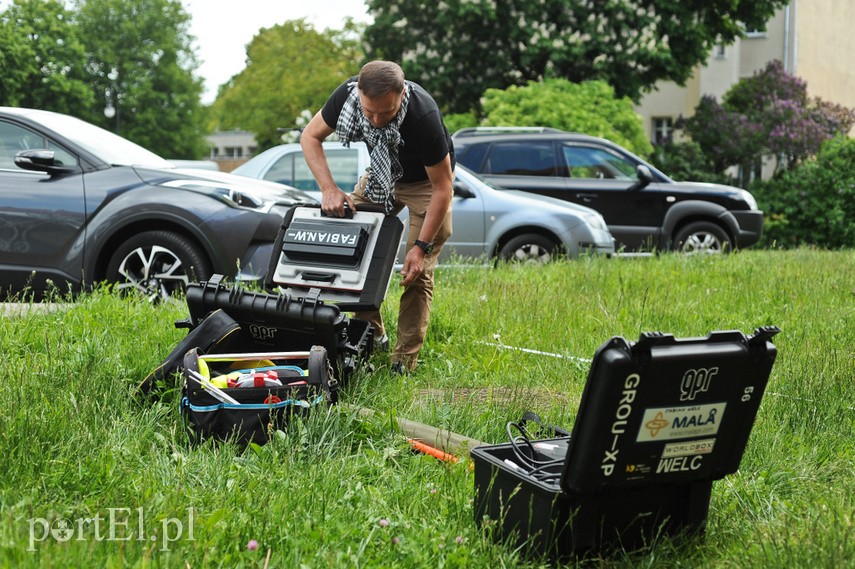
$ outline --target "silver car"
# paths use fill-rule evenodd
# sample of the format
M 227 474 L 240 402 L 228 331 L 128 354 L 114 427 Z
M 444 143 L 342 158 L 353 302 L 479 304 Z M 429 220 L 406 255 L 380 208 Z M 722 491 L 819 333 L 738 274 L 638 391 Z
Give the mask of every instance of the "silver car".
M 592 209 L 555 199 L 514 191 L 500 191 L 466 168 L 458 165 L 455 170 L 453 209 L 453 233 L 440 254 L 440 262 L 447 263 L 453 259 L 502 260 L 534 263 L 549 261 L 560 253 L 573 258 L 585 253 L 614 254 L 614 240 L 601 215 Z M 283 183 L 300 189 L 320 200 L 320 192 L 304 160 L 299 144 L 285 144 L 267 150 L 236 169 L 232 173 Z M 349 149 L 336 142 L 325 142 L 324 146 L 333 176 L 341 188 L 349 191 L 369 163 L 368 152 L 363 143 L 353 143 Z M 408 226 L 406 209 L 401 214 L 402 221 Z M 404 258 L 404 245 L 402 241 L 398 259 Z

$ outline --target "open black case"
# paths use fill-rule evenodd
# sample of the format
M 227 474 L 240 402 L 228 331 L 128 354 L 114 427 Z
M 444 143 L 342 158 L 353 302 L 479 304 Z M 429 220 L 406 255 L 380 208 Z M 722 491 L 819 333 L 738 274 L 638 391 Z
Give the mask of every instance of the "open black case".
M 286 351 L 307 350 L 317 344 L 325 347 L 338 378 L 345 381 L 361 361 L 367 360 L 373 349 L 373 328 L 367 321 L 347 316 L 345 312 L 379 309 L 387 291 L 403 229 L 401 221 L 367 205 L 343 218 L 325 217 L 318 206 L 296 206 L 288 211 L 279 230 L 262 292 L 248 290 L 237 285 L 226 283 L 221 275 L 215 275 L 207 281 L 188 284 L 186 295 L 191 318 L 184 325 L 194 329 L 212 312 L 222 310 L 238 323 L 240 329 L 230 347 L 235 352 Z
M 475 465 L 476 523 L 486 516 L 497 521 L 496 537 L 513 538 L 531 553 L 557 558 L 618 548 L 632 550 L 650 543 L 659 535 L 698 534 L 705 530 L 713 481 L 735 472 L 739 467 L 777 352 L 770 340 L 780 329 L 771 326 L 758 329 L 749 337 L 737 331 L 714 332 L 703 338 L 677 339 L 670 334 L 644 333 L 635 344 L 616 336 L 597 348 L 570 436 L 478 447 L 470 451 Z

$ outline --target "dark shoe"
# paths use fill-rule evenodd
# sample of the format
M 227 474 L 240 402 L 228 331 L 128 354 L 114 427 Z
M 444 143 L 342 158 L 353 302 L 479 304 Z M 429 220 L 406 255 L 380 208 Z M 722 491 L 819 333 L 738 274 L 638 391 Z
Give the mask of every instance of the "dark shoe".
M 375 340 L 375 350 L 379 352 L 389 352 L 389 340 L 388 335 L 384 334 L 383 336 Z
M 410 374 L 410 370 L 405 367 L 401 362 L 394 362 L 391 367 L 390 371 L 392 375 L 408 376 Z

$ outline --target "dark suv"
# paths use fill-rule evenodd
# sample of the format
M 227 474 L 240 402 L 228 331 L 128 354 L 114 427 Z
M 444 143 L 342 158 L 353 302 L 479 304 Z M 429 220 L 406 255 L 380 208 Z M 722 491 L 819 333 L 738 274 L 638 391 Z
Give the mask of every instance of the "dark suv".
M 478 127 L 457 131 L 453 136 L 457 161 L 501 188 L 519 190 L 561 199 L 590 207 L 602 214 L 616 241 L 616 247 L 625 251 L 662 250 L 672 249 L 687 252 L 721 252 L 750 246 L 761 238 L 764 217 L 750 193 L 740 188 L 708 183 L 676 182 L 631 152 L 605 139 L 552 129 Z

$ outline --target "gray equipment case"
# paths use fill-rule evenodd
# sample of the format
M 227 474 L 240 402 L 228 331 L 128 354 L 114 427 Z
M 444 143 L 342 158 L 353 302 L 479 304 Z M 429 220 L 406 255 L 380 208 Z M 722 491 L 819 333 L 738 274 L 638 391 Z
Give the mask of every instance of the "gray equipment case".
M 314 290 L 320 291 L 317 298 L 336 305 L 343 311 L 379 310 L 387 291 L 403 229 L 401 221 L 396 216 L 388 216 L 376 207 L 367 205 L 356 211 L 347 210 L 344 218 L 326 217 L 318 207 L 293 207 L 286 214 L 274 245 L 274 253 L 267 271 L 266 288 L 270 290 L 280 290 L 299 298 Z

